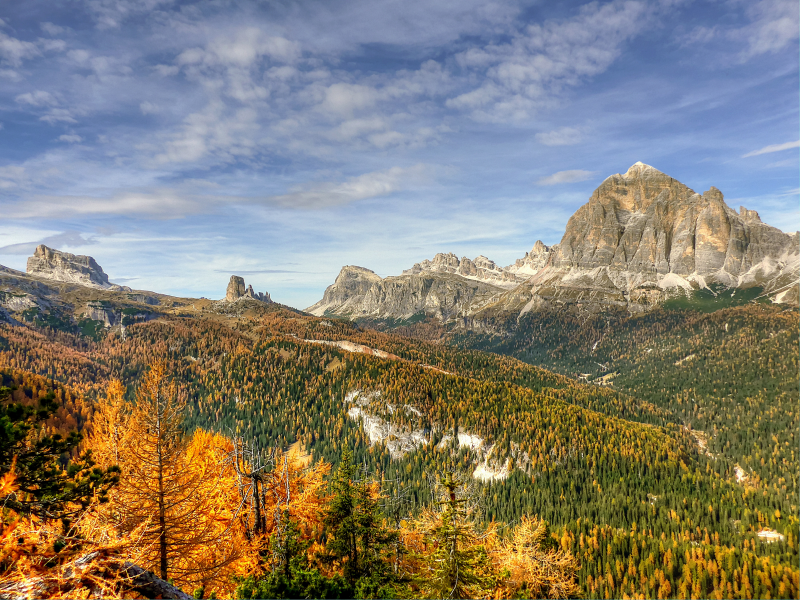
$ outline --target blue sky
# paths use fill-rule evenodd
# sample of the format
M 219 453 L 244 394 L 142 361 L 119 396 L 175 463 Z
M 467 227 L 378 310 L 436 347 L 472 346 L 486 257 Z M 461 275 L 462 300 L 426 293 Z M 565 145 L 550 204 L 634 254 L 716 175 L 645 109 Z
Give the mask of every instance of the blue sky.
M 11 0 L 0 5 L 0 263 L 20 270 L 37 243 L 96 258 L 114 282 L 175 295 L 222 297 L 230 274 L 238 274 L 280 302 L 302 308 L 318 300 L 344 264 L 356 264 L 390 276 L 437 252 L 487 256 L 503 266 L 524 255 L 537 239 L 557 244 L 567 220 L 604 178 L 642 160 L 701 192 L 716 185 L 730 204 L 758 210 L 763 220 L 788 232 L 800 228 L 798 205 L 798 3 L 794 0 L 630 0 L 609 2 L 445 0 L 302 0 L 185 2 L 165 0 Z

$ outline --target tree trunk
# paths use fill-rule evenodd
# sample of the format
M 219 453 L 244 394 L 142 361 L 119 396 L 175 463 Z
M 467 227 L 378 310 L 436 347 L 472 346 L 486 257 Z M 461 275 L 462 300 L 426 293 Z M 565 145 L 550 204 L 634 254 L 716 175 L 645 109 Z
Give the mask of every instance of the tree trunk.
M 159 520 L 159 543 L 160 565 L 160 575 L 161 579 L 167 580 L 168 576 L 166 525 L 164 479 L 164 473 L 162 439 L 160 406 L 159 404 L 158 427 L 159 429 L 158 434 L 159 438 L 157 442 L 158 468 L 158 498 Z

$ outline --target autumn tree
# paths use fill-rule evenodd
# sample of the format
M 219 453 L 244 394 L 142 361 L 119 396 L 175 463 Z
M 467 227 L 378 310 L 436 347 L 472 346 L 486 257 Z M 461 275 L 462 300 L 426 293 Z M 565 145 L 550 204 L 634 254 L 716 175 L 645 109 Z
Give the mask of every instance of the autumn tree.
M 226 438 L 199 430 L 192 436 L 185 436 L 183 429 L 184 402 L 174 381 L 169 381 L 164 363 L 154 363 L 137 388 L 135 405 L 128 411 L 123 402 L 124 389 L 115 383 L 110 384 L 105 402 L 98 410 L 98 418 L 92 440 L 106 461 L 118 460 L 121 470 L 121 483 L 106 514 L 123 536 L 137 531 L 135 543 L 144 566 L 157 571 L 162 579 L 170 578 L 181 584 L 221 590 L 236 571 L 234 563 L 247 562 L 248 546 L 235 517 L 236 488 L 233 470 L 224 468 L 225 458 L 231 448 Z
M 70 431 L 66 436 L 56 433 L 48 435 L 44 424 L 59 407 L 52 389 L 43 395 L 34 407 L 11 401 L 11 388 L 0 386 L 0 477 L 14 471 L 15 488 L 0 496 L 0 504 L 6 509 L 22 515 L 51 520 L 62 520 L 64 530 L 68 528 L 70 520 L 94 500 L 104 501 L 110 488 L 117 482 L 117 469 L 112 466 L 106 469 L 98 467 L 89 450 L 64 465 L 63 460 L 79 447 L 83 435 L 76 431 Z
M 455 474 L 449 471 L 440 480 L 442 498 L 437 509 L 426 509 L 418 522 L 418 528 L 422 530 L 428 552 L 420 561 L 422 568 L 417 575 L 417 582 L 424 598 L 468 598 L 481 597 L 491 585 L 489 574 L 489 557 L 470 517 L 469 494 L 460 493 L 466 488 Z
M 514 597 L 522 594 L 529 598 L 570 598 L 580 595 L 580 590 L 575 581 L 578 563 L 569 552 L 548 541 L 552 541 L 545 522 L 535 518 L 523 516 L 520 522 L 513 530 L 508 539 L 502 541 L 496 555 L 497 571 L 510 574 L 502 584 Z

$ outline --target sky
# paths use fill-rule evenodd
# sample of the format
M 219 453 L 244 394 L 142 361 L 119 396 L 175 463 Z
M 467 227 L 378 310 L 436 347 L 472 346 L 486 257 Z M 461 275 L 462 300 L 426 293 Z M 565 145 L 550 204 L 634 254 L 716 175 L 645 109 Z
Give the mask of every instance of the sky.
M 606 2 L 535 0 L 70 0 L 7 0 L 0 5 L 0 264 L 22 270 L 37 244 L 94 257 L 115 283 L 180 296 L 221 298 L 232 273 L 284 304 L 303 309 L 320 299 L 343 265 L 360 265 L 388 277 L 442 251 L 473 258 L 481 253 L 504 267 L 525 255 L 537 240 L 558 244 L 568 219 L 604 179 L 642 160 L 701 193 L 716 185 L 730 206 L 757 209 L 764 221 L 790 233 L 800 228 L 798 185 L 800 162 L 798 6 L 797 0 L 617 0 Z

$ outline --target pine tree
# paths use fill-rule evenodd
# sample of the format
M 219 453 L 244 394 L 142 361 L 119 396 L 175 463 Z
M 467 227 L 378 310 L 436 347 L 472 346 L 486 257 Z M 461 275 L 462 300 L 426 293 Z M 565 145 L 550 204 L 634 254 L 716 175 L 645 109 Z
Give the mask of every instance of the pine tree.
M 475 530 L 474 524 L 465 505 L 468 500 L 467 496 L 458 497 L 459 482 L 450 471 L 440 481 L 443 491 L 443 500 L 439 503 L 442 508 L 437 511 L 426 511 L 421 520 L 421 527 L 425 532 L 424 538 L 427 546 L 433 550 L 428 556 L 422 557 L 423 571 L 418 578 L 418 583 L 424 598 L 465 598 L 480 597 L 491 583 L 488 575 L 489 565 L 489 558 Z
M 248 544 L 235 526 L 236 488 L 232 472 L 225 474 L 222 464 L 229 449 L 224 440 L 200 430 L 191 437 L 185 436 L 182 428 L 184 403 L 174 382 L 168 380 L 165 364 L 156 362 L 150 368 L 137 388 L 136 402 L 126 423 L 122 424 L 107 421 L 98 429 L 96 439 L 110 459 L 116 447 L 123 477 L 108 516 L 122 535 L 136 532 L 144 567 L 157 571 L 162 579 L 171 578 L 182 584 L 211 584 L 227 566 L 241 558 Z M 109 405 L 99 410 L 104 417 L 121 416 L 124 412 L 116 409 L 120 399 L 118 394 L 109 392 Z M 120 440 L 130 441 L 116 446 L 113 436 L 118 434 Z M 111 437 L 100 438 L 102 432 Z
M 383 516 L 380 511 L 380 498 L 375 485 L 368 483 L 365 472 L 360 480 L 355 479 L 356 472 L 350 451 L 346 449 L 331 483 L 332 496 L 323 520 L 327 535 L 326 553 L 319 558 L 325 562 L 339 564 L 346 579 L 357 597 L 386 597 L 392 593 L 392 585 L 399 581 L 391 566 L 391 556 L 398 537 L 397 532 L 388 530 L 385 525 Z
M 45 422 L 60 408 L 52 389 L 40 398 L 37 406 L 27 406 L 12 401 L 11 388 L 0 386 L 0 477 L 13 471 L 16 489 L 0 497 L 0 506 L 24 516 L 34 516 L 40 519 L 61 519 L 64 530 L 68 528 L 70 520 L 96 498 L 102 502 L 106 500 L 108 492 L 118 481 L 118 469 L 112 466 L 105 469 L 98 467 L 89 451 L 63 465 L 61 461 L 79 447 L 83 436 L 75 430 L 64 436 L 57 433 L 45 435 Z

